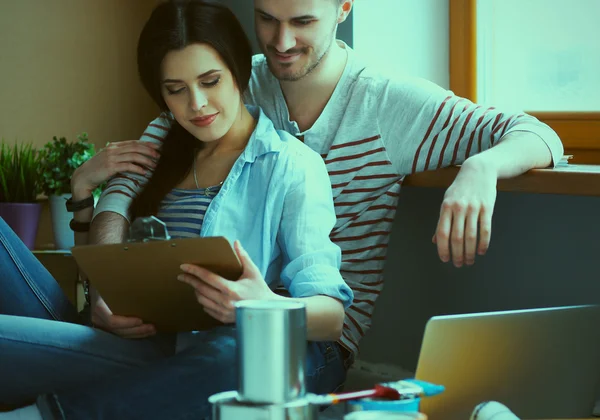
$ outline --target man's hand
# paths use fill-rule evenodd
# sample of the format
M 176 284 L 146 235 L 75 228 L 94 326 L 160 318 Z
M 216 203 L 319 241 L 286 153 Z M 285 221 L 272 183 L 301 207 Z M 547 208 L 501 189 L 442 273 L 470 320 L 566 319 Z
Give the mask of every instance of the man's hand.
M 456 267 L 460 267 L 465 263 L 471 266 L 475 260 L 475 254 L 484 255 L 488 249 L 490 241 L 492 222 L 492 216 L 496 198 L 497 173 L 476 159 L 465 161 L 456 178 L 445 194 L 436 231 L 433 237 L 433 242 L 437 245 L 439 257 L 443 262 L 447 262 L 451 259 Z M 478 232 L 479 230 L 479 241 L 477 244 Z
M 511 178 L 522 174 L 533 168 L 545 168 L 552 163 L 553 157 L 548 144 L 537 134 L 525 131 L 516 131 L 507 134 L 501 138 L 498 144 L 491 148 L 467 159 L 462 166 L 455 180 L 446 192 L 442 206 L 439 222 L 433 240 L 437 244 L 439 256 L 445 263 L 452 258 L 455 266 L 460 267 L 465 263 L 469 265 L 474 263 L 476 251 L 479 255 L 484 255 L 489 247 L 492 223 L 492 215 L 496 198 L 496 187 L 498 179 Z M 559 138 L 554 134 L 556 156 L 561 156 L 563 151 Z M 476 242 L 479 228 L 479 243 Z
M 74 195 L 85 197 L 90 195 L 93 190 L 116 174 L 124 172 L 130 172 L 145 176 L 156 167 L 156 161 L 160 156 L 160 146 L 154 143 L 134 140 L 110 143 L 90 159 L 77 168 L 73 175 L 71 182 L 72 191 Z
M 204 268 L 184 263 L 181 268 L 184 273 L 178 276 L 178 280 L 185 282 L 193 287 L 198 301 L 203 307 L 205 312 L 219 321 L 225 323 L 235 323 L 235 311 L 234 302 L 251 299 L 264 300 L 278 299 L 278 297 L 267 285 L 258 269 L 241 245 L 239 241 L 235 241 L 234 248 L 243 268 L 243 272 L 239 280 L 235 281 L 228 280 Z
M 154 326 L 149 324 L 144 324 L 142 320 L 138 318 L 114 315 L 105 302 L 97 293 L 94 289 L 90 287 L 91 300 L 92 304 L 92 324 L 96 327 L 112 333 L 124 338 L 135 339 L 145 338 L 156 334 L 156 330 Z

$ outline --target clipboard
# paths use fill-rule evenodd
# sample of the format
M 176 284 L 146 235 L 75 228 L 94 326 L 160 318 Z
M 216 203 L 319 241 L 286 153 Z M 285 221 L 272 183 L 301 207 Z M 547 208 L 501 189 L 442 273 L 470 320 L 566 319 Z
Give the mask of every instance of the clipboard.
M 176 279 L 181 272 L 180 265 L 186 263 L 198 265 L 214 272 L 230 280 L 236 280 L 242 275 L 242 266 L 228 240 L 223 237 L 199 237 L 197 238 L 171 239 L 113 244 L 76 246 L 70 250 L 80 268 L 105 301 L 113 313 L 118 315 L 139 317 L 147 323 L 154 324 L 159 332 L 176 332 L 208 329 L 223 324 L 206 314 L 197 300 L 192 287 Z

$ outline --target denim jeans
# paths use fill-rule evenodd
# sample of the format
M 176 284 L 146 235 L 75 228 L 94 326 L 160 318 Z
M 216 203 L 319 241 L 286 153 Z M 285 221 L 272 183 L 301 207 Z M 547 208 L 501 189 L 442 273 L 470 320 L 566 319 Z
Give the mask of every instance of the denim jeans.
M 18 405 L 36 401 L 44 419 L 199 419 L 210 416 L 209 396 L 215 393 L 238 388 L 235 326 L 222 326 L 208 331 L 193 333 L 186 349 L 177 352 L 173 336 L 162 335 L 140 340 L 124 339 L 103 331 L 79 324 L 79 316 L 54 279 L 0 217 L 0 405 Z M 344 383 L 348 362 L 338 344 L 330 342 L 308 342 L 306 386 L 308 392 L 323 393 L 333 392 Z

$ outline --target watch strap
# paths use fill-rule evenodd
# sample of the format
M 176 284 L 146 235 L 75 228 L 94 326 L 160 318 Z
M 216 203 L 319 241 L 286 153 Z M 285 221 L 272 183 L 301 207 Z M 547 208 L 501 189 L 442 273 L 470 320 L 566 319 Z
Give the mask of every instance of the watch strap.
M 88 232 L 90 228 L 90 222 L 84 222 L 76 221 L 75 219 L 71 219 L 69 226 L 70 227 L 72 231 L 80 233 Z
M 75 201 L 73 201 L 71 196 L 66 202 L 66 207 L 68 212 L 76 212 L 80 211 L 89 207 L 93 207 L 94 205 L 94 199 L 93 195 L 90 195 L 89 197 L 83 200 Z

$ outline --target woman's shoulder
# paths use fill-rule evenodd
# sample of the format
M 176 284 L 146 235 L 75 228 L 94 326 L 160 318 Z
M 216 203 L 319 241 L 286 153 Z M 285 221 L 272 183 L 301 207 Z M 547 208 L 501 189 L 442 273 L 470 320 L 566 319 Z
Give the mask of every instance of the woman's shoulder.
M 267 131 L 263 131 L 261 136 L 264 143 L 269 143 L 269 146 L 264 145 L 265 149 L 256 155 L 256 162 L 259 164 L 254 166 L 253 170 L 257 170 L 265 176 L 282 180 L 277 185 L 284 189 L 302 182 L 312 174 L 323 173 L 327 176 L 324 162 L 321 156 L 298 139 L 289 133 L 283 130 L 273 129 Z
M 315 151 L 308 146 L 299 139 L 288 132 L 284 130 L 275 130 L 282 144 L 282 148 L 281 153 L 285 159 L 289 159 L 295 162 L 297 166 L 303 164 L 309 165 L 324 164 L 322 157 Z
M 270 179 L 277 179 L 281 181 L 275 184 L 283 191 L 295 189 L 298 186 L 307 182 L 307 180 L 317 180 L 325 185 L 329 183 L 329 179 L 323 158 L 316 152 L 293 135 L 286 131 L 273 129 L 270 134 L 273 137 L 271 141 L 279 145 L 272 150 L 276 153 L 265 153 L 258 161 L 260 165 L 255 165 L 257 170 Z
M 298 160 L 302 162 L 314 163 L 316 161 L 322 161 L 321 156 L 297 138 L 285 130 L 276 129 L 271 121 L 259 107 L 255 107 L 254 112 L 260 116 L 256 133 L 261 138 L 259 143 L 264 147 L 261 147 L 263 153 L 270 151 L 277 152 L 278 160 Z

